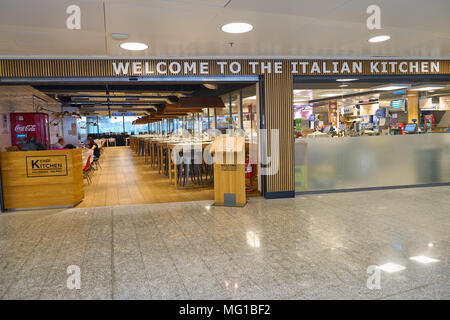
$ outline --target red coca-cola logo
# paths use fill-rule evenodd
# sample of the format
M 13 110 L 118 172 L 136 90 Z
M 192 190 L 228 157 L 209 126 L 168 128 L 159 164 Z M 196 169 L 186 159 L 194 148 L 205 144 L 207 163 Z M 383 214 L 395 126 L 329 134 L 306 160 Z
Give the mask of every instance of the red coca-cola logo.
M 30 124 L 25 126 L 18 124 L 15 127 L 15 132 L 19 133 L 22 132 L 35 132 L 36 130 L 36 125 L 34 124 L 35 125 Z

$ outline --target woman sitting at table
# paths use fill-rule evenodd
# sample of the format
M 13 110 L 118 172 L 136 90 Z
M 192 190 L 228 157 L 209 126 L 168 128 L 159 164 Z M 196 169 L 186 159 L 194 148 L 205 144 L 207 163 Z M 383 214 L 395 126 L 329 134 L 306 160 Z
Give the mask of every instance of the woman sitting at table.
M 87 141 L 88 149 L 93 150 L 94 158 L 99 158 L 100 156 L 100 150 L 98 146 L 94 141 L 92 138 L 88 137 L 86 143 Z

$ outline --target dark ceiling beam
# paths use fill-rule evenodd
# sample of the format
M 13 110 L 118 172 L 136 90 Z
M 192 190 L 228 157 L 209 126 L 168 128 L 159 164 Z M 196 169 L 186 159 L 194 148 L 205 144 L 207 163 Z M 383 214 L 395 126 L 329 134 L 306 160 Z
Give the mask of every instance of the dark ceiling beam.
M 203 85 L 197 84 L 167 84 L 163 85 L 157 84 L 152 84 L 146 85 L 133 83 L 129 85 L 119 85 L 109 84 L 109 91 L 112 93 L 116 91 L 121 92 L 131 91 L 134 92 L 138 91 L 147 92 L 168 92 L 191 93 L 199 89 Z M 47 85 L 38 85 L 32 86 L 40 91 L 48 93 L 52 93 L 57 94 L 63 92 L 79 92 L 77 91 L 105 92 L 105 84 L 51 84 Z
M 112 110 L 123 111 L 121 112 L 128 111 L 132 112 L 137 111 L 143 111 L 150 112 L 154 110 L 153 109 L 143 108 L 141 108 L 125 109 L 114 107 L 109 108 Z M 84 108 L 79 111 L 84 113 L 87 112 L 104 111 L 108 111 L 108 108 Z
M 119 95 L 115 96 L 110 94 L 109 98 L 112 99 L 126 98 L 133 99 L 154 99 L 152 100 L 159 99 L 163 100 L 166 99 L 171 99 L 178 98 L 175 96 L 156 96 L 136 95 Z M 70 97 L 73 99 L 77 99 L 96 98 L 107 98 L 107 96 L 99 95 L 75 95 Z
M 74 106 L 92 106 L 96 105 L 103 106 L 107 106 L 108 104 L 112 106 L 155 106 L 159 104 L 155 102 L 151 103 L 142 103 L 122 102 L 112 102 L 92 101 L 76 101 L 78 102 L 73 102 L 67 103 Z

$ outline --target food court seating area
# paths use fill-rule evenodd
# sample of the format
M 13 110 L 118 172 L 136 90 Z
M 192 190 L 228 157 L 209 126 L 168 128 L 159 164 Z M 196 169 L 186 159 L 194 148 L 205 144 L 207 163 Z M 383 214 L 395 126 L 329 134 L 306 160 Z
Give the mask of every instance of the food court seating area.
M 211 148 L 212 141 L 203 137 L 188 139 L 176 137 L 167 137 L 155 135 L 141 135 L 137 136 L 130 136 L 130 148 L 139 155 L 144 157 L 146 164 L 158 171 L 159 174 L 168 178 L 170 183 L 176 188 L 180 187 L 185 188 L 204 188 L 211 187 L 214 182 L 214 178 L 212 157 L 206 149 Z
M 105 146 L 109 147 L 118 146 L 126 146 L 127 144 L 127 140 L 129 137 L 128 135 L 120 134 L 89 134 L 88 136 L 93 138 L 94 140 L 99 139 L 97 140 L 103 139 L 106 141 Z

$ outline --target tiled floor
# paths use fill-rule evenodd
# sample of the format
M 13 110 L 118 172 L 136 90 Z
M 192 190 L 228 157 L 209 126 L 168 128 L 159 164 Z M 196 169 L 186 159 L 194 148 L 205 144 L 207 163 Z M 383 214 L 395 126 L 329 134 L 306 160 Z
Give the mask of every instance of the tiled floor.
M 322 299 L 450 299 L 450 187 L 425 188 L 299 196 L 294 199 L 277 200 L 251 199 L 245 208 L 227 208 L 210 206 L 212 201 L 88 208 L 9 213 L 0 215 L 0 299 L 90 299 Z M 405 266 L 405 270 L 394 273 L 381 272 L 380 289 L 371 290 L 367 289 L 367 268 L 372 265 L 381 265 L 390 262 Z M 81 289 L 67 289 L 67 281 L 69 275 L 66 270 L 69 265 L 80 266 Z M 419 254 L 440 260 L 434 263 L 424 264 L 408 259 Z

